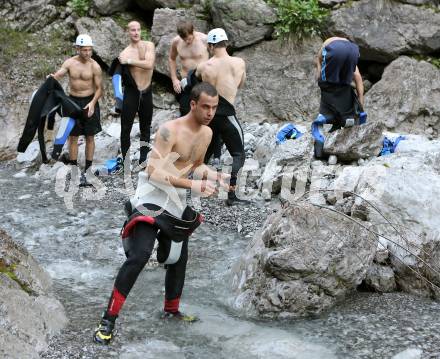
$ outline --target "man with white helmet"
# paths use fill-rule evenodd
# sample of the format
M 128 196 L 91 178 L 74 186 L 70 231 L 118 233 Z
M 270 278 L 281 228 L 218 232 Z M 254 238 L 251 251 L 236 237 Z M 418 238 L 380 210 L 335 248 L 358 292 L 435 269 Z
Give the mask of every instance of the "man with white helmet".
M 208 50 L 212 56 L 209 60 L 198 65 L 195 75 L 202 80 L 211 84 L 215 87 L 219 94 L 219 104 L 214 118 L 210 124 L 210 126 L 213 131 L 213 138 L 221 137 L 233 159 L 230 184 L 230 189 L 226 203 L 228 206 L 236 204 L 248 202 L 237 198 L 235 191 L 238 173 L 245 161 L 244 140 L 243 132 L 240 124 L 236 116 L 234 105 L 238 89 L 242 87 L 245 81 L 246 73 L 245 63 L 243 59 L 230 56 L 226 50 L 228 38 L 224 30 L 219 28 L 209 31 L 207 40 L 208 46 Z M 215 143 L 212 141 L 206 153 L 205 161 L 206 163 L 214 152 Z
M 93 49 L 93 43 L 91 37 L 86 34 L 80 34 L 76 39 L 75 45 L 78 54 L 65 61 L 59 70 L 55 73 L 50 75 L 59 81 L 64 75 L 68 74 L 69 80 L 69 97 L 84 110 L 83 118 L 77 118 L 76 123 L 69 136 L 69 152 L 70 164 L 77 165 L 78 147 L 78 137 L 83 134 L 86 139 L 86 144 L 85 153 L 86 157 L 85 172 L 92 164 L 95 147 L 94 136 L 102 130 L 100 122 L 100 113 L 98 100 L 102 95 L 102 72 L 100 67 L 96 61 L 91 58 Z M 84 173 L 81 177 L 81 185 L 88 185 Z

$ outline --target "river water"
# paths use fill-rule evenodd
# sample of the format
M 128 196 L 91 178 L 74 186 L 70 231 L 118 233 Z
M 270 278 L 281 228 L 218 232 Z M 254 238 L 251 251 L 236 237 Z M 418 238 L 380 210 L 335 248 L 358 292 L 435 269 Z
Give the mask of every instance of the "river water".
M 124 217 L 122 206 L 123 196 L 112 190 L 101 201 L 85 200 L 81 189 L 73 199 L 73 208 L 68 209 L 55 190 L 54 181 L 38 179 L 22 171 L 20 175 L 11 168 L 2 168 L 0 172 L 2 227 L 16 240 L 22 242 L 53 278 L 55 295 L 64 304 L 70 323 L 62 334 L 52 340 L 48 351 L 42 355 L 46 358 L 168 358 L 235 358 L 239 359 L 260 358 L 299 358 L 303 359 L 342 358 L 389 358 L 410 348 L 423 353 L 422 358 L 440 358 L 440 303 L 399 293 L 388 294 L 358 293 L 322 317 L 291 321 L 264 321 L 248 319 L 231 309 L 230 268 L 244 250 L 249 240 L 232 231 L 226 233 L 206 224 L 202 225 L 191 238 L 187 277 L 182 300 L 182 310 L 200 317 L 200 322 L 191 324 L 162 320 L 159 316 L 164 294 L 164 269 L 156 265 L 148 265 L 139 277 L 125 304 L 117 323 L 118 333 L 113 343 L 105 348 L 92 343 L 92 335 L 108 299 L 117 270 L 124 259 L 119 233 Z

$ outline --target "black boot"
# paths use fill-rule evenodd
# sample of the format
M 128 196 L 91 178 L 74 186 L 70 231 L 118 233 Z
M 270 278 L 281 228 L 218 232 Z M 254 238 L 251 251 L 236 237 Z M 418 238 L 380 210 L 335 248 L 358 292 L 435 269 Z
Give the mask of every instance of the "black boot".
M 251 203 L 250 201 L 246 200 L 240 199 L 236 196 L 235 191 L 229 191 L 228 193 L 228 197 L 226 201 L 226 205 L 228 206 L 241 205 L 250 205 Z
M 113 338 L 113 331 L 115 326 L 115 322 L 117 317 L 106 317 L 104 314 L 97 329 L 95 330 L 93 340 L 96 343 L 108 345 L 110 342 Z

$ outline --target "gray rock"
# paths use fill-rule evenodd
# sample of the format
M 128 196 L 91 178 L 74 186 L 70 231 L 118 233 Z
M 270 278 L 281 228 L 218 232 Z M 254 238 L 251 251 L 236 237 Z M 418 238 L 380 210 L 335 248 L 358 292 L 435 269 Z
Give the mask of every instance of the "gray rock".
M 324 147 L 324 152 L 330 155 L 336 155 L 339 160 L 346 161 L 351 161 L 369 157 L 378 156 L 383 146 L 383 135 L 384 125 L 380 122 L 374 122 L 361 125 L 341 129 L 328 134 L 325 140 Z
M 365 279 L 365 283 L 368 287 L 374 291 L 383 293 L 387 293 L 395 291 L 397 287 L 396 283 L 393 269 L 387 266 L 384 266 L 373 263 L 367 272 L 367 275 Z
M 128 39 L 124 30 L 112 19 L 108 17 L 104 17 L 97 19 L 84 17 L 79 19 L 75 23 L 75 27 L 78 33 L 87 33 L 92 37 L 94 44 L 94 48 L 97 52 L 99 56 L 109 63 L 128 45 Z
M 279 126 L 275 124 L 264 123 L 261 128 L 264 128 L 264 132 L 257 136 L 257 140 L 255 146 L 255 150 L 253 156 L 262 166 L 265 166 L 270 159 L 274 153 L 276 148 L 276 135 Z
M 200 0 L 135 0 L 135 2 L 142 10 L 151 11 L 157 8 L 169 8 L 174 9 L 182 7 L 187 8 L 191 6 L 191 5 L 198 4 Z
M 329 8 L 334 7 L 334 6 L 343 4 L 347 2 L 347 0 L 318 0 L 318 2 L 320 6 Z
M 7 22 L 11 28 L 18 30 L 31 31 L 35 31 L 43 28 L 57 18 L 59 14 L 57 8 L 48 1 L 44 0 L 31 0 L 27 1 L 15 0 L 8 0 L 2 2 L 0 9 L 0 15 L 3 21 Z
M 313 154 L 313 145 L 311 136 L 308 133 L 298 139 L 286 141 L 275 148 L 274 154 L 267 164 L 261 177 L 258 183 L 259 187 L 263 190 L 265 196 L 270 196 L 271 193 L 277 194 L 284 190 L 281 196 L 287 196 L 291 194 L 291 191 L 301 187 L 301 190 L 305 190 L 305 185 L 308 181 L 310 164 Z
M 11 358 L 39 358 L 38 353 L 47 349 L 49 338 L 58 333 L 66 325 L 67 321 L 62 304 L 51 295 L 51 281 L 49 276 L 37 263 L 24 248 L 16 244 L 5 232 L 0 230 L 0 270 L 1 274 L 0 287 L 2 294 L 0 298 L 0 356 Z
M 121 0 L 92 0 L 93 6 L 100 15 L 110 15 L 117 12 L 122 11 L 126 9 L 130 2 L 131 1 Z
M 319 107 L 319 90 L 314 77 L 313 59 L 321 45 L 321 40 L 316 39 L 307 41 L 301 45 L 293 46 L 283 46 L 277 41 L 264 42 L 235 53 L 234 55 L 242 58 L 246 61 L 247 78 L 244 88 L 240 91 L 236 103 L 240 119 L 250 122 L 278 119 L 294 123 L 305 121 L 309 122 L 317 115 Z
M 396 275 L 396 281 L 399 288 L 403 291 L 423 296 L 434 296 L 439 299 L 440 295 L 435 286 L 430 285 L 426 279 L 440 287 L 440 274 L 437 269 L 440 258 L 439 234 L 438 236 L 440 205 L 440 196 L 437 192 L 440 187 L 440 141 L 417 141 L 416 137 L 403 146 L 403 141 L 401 151 L 395 154 L 372 159 L 366 165 L 359 167 L 359 171 L 343 171 L 341 176 L 352 176 L 350 180 L 337 179 L 341 183 L 353 183 L 356 193 L 375 206 L 377 211 L 370 206 L 368 221 L 375 225 L 375 230 L 383 236 L 381 241 L 385 242 L 390 254 L 391 265 Z
M 399 132 L 430 135 L 434 138 L 438 136 L 440 127 L 440 71 L 428 62 L 416 60 L 402 55 L 385 69 L 381 80 L 372 87 L 365 97 L 365 105 L 369 118 L 373 121 L 382 121 L 388 129 Z
M 177 34 L 176 30 L 177 24 L 181 21 L 191 21 L 194 25 L 195 30 L 197 31 L 206 33 L 208 29 L 208 25 L 206 21 L 199 18 L 195 12 L 191 9 L 179 9 L 175 10 L 166 8 L 164 9 L 158 9 L 154 11 L 153 25 L 151 30 L 152 40 L 156 46 L 156 57 L 155 70 L 164 75 L 169 76 L 168 62 L 168 58 L 171 41 Z
M 380 0 L 374 1 L 363 0 L 353 2 L 349 5 L 332 12 L 328 32 L 353 39 L 361 47 L 361 59 L 382 62 L 388 62 L 403 54 L 429 54 L 440 50 L 440 14 L 436 9 L 405 4 L 395 1 Z
M 244 47 L 258 42 L 266 38 L 270 38 L 273 31 L 273 25 L 277 19 L 275 10 L 268 5 L 264 0 L 250 0 L 246 1 L 240 0 L 213 0 L 211 8 L 211 14 L 214 26 L 223 28 L 226 32 L 230 43 L 233 47 L 238 48 Z
M 178 110 L 156 110 L 154 114 L 152 121 L 151 130 L 152 134 L 155 133 L 162 124 L 170 120 L 180 117 L 180 114 Z
M 247 251 L 233 269 L 234 278 L 233 285 L 237 293 L 236 307 L 252 314 L 257 313 L 261 316 L 275 318 L 297 317 L 318 314 L 331 307 L 359 285 L 365 277 L 368 269 L 372 263 L 376 246 L 376 238 L 368 231 L 336 214 L 305 203 L 300 203 L 291 206 L 269 217 L 264 225 L 262 235 L 255 237 Z

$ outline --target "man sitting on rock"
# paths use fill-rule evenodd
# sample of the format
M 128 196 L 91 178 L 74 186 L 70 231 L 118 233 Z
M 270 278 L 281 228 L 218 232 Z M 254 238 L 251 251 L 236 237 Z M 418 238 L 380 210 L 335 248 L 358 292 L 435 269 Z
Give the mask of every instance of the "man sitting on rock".
M 318 84 L 321 90 L 321 99 L 319 112 L 318 116 L 312 124 L 312 133 L 315 140 L 315 158 L 323 158 L 324 137 L 319 130 L 325 124 L 333 124 L 331 131 L 345 127 L 354 126 L 356 113 L 360 111 L 358 123 L 364 123 L 366 120 L 366 115 L 362 109 L 364 101 L 364 89 L 361 75 L 357 66 L 359 58 L 359 49 L 357 45 L 344 38 L 336 37 L 332 37 L 324 41 L 324 42 L 317 56 L 316 62 L 317 70 Z M 356 87 L 357 95 L 353 90 L 351 84 L 353 79 Z

